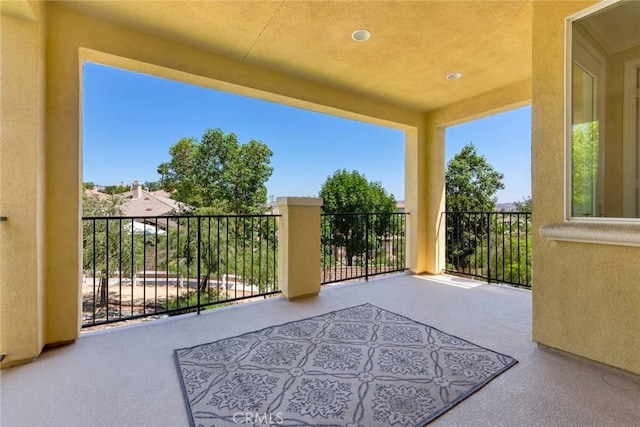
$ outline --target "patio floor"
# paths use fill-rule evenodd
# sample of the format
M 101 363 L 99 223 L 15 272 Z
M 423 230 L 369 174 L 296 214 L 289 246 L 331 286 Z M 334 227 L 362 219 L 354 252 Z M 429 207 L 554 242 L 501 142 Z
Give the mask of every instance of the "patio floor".
M 188 426 L 188 419 L 173 357 L 173 350 L 229 337 L 270 326 L 368 302 L 518 359 L 518 364 L 433 422 L 432 426 L 640 426 L 640 385 L 635 377 L 622 375 L 612 370 L 541 348 L 531 341 L 531 292 L 446 276 L 415 276 L 403 274 L 366 282 L 324 287 L 318 297 L 290 302 L 281 297 L 225 307 L 197 315 L 187 315 L 105 330 L 82 333 L 76 343 L 46 351 L 35 362 L 0 371 L 0 423 L 1 427 L 28 426 Z

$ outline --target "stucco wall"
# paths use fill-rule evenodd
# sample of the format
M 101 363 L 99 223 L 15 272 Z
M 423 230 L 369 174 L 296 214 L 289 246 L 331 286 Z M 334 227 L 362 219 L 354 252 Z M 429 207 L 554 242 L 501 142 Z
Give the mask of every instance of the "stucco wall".
M 21 13 L 1 14 L 0 30 L 1 48 L 0 63 L 2 92 L 0 98 L 0 214 L 9 220 L 0 224 L 0 352 L 6 355 L 3 366 L 35 356 L 43 346 L 43 328 L 42 307 L 44 299 L 43 283 L 44 237 L 43 229 L 44 207 L 44 78 L 45 37 L 46 21 L 41 7 L 22 4 Z
M 279 197 L 276 201 L 281 214 L 278 244 L 278 279 L 282 295 L 289 299 L 295 299 L 317 295 L 320 291 L 321 274 L 320 255 L 320 247 L 321 213 L 322 199 L 310 197 Z
M 640 373 L 640 248 L 585 243 L 553 242 L 535 233 L 533 244 L 533 338 L 536 342 L 635 373 Z M 534 230 L 546 224 L 564 222 L 564 32 L 565 18 L 595 2 L 533 2 L 532 158 Z

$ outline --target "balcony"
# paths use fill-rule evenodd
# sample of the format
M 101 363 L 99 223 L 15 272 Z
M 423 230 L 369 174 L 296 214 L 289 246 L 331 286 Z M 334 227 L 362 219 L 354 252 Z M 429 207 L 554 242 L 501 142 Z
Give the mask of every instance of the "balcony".
M 453 426 L 472 425 L 476 426 L 605 425 L 628 426 L 637 425 L 640 415 L 640 385 L 628 376 L 539 347 L 531 341 L 531 295 L 529 291 L 448 276 L 421 276 L 400 274 L 363 282 L 325 286 L 317 297 L 288 301 L 281 296 L 190 314 L 117 328 L 82 333 L 75 344 L 46 350 L 35 362 L 1 371 L 1 426 L 172 426 L 189 425 L 172 350 L 229 337 L 270 326 L 364 303 L 373 304 L 516 358 L 518 364 L 436 420 L 432 425 Z

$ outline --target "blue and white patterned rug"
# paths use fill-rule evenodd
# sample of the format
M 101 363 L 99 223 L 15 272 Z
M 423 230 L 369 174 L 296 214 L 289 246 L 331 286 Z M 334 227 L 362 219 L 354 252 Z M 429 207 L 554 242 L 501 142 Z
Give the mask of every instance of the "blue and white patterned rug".
M 517 362 L 514 358 L 481 347 L 428 326 L 369 304 L 365 304 L 193 347 L 175 350 L 175 356 L 192 427 L 254 425 L 371 427 L 376 426 L 423 426 L 473 393 Z

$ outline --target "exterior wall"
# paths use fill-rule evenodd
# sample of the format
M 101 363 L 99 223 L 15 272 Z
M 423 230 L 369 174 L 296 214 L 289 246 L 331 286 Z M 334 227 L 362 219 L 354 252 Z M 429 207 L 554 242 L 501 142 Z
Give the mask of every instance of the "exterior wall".
M 43 220 L 44 216 L 44 157 L 45 153 L 44 134 L 44 69 L 46 25 L 43 8 L 15 2 L 18 10 L 4 11 L 0 17 L 1 60 L 0 135 L 0 214 L 9 220 L 0 224 L 0 353 L 7 355 L 2 366 L 10 365 L 33 357 L 38 354 L 43 344 L 43 322 L 42 309 L 44 298 L 43 282 L 44 238 Z
M 609 245 L 550 241 L 535 232 L 533 243 L 534 274 L 533 299 L 533 339 L 538 343 L 635 373 L 640 373 L 640 290 L 637 279 L 640 275 L 640 248 Z M 533 2 L 533 63 L 532 154 L 534 230 L 544 225 L 564 222 L 564 42 L 565 18 L 593 4 L 594 2 Z

